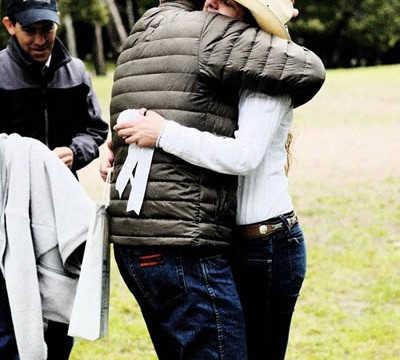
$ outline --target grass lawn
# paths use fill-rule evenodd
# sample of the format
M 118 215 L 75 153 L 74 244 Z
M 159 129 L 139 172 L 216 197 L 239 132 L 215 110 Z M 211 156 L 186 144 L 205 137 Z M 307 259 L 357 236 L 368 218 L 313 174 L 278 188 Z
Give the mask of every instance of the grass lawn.
M 400 152 L 400 65 L 328 71 L 325 85 L 312 101 L 295 111 L 293 163 L 289 176 L 293 200 L 305 233 L 308 249 L 308 272 L 294 316 L 288 351 L 286 360 L 398 360 L 400 352 Z M 138 307 L 120 279 L 117 269 L 113 263 L 109 333 L 106 338 L 93 342 L 77 339 L 71 360 L 152 360 L 156 358 Z M 80 171 L 81 182 L 94 199 L 99 199 L 102 187 L 98 172 L 98 161 Z M 107 118 L 112 79 L 112 75 L 104 77 L 93 77 L 93 82 Z

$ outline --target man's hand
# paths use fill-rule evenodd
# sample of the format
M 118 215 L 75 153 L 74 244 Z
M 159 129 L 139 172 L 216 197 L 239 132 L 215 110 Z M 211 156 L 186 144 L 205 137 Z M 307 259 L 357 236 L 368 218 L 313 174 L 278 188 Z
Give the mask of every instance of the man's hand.
M 56 147 L 53 151 L 64 163 L 69 169 L 72 169 L 73 161 L 73 154 L 72 150 L 68 147 Z
M 102 177 L 103 181 L 106 181 L 109 169 L 111 169 L 111 171 L 113 171 L 114 163 L 114 154 L 112 146 L 112 140 L 110 139 L 106 141 L 107 147 L 107 148 L 104 155 L 100 159 L 99 169 L 101 177 Z

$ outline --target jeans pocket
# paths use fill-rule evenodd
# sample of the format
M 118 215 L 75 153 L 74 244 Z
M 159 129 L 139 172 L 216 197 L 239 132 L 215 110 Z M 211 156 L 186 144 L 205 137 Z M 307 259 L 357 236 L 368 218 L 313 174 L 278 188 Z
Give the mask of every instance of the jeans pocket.
M 173 252 L 156 252 L 150 248 L 149 249 L 129 250 L 123 255 L 128 257 L 129 273 L 130 281 L 134 282 L 133 287 L 137 289 L 142 297 L 153 307 L 159 310 L 166 307 L 171 303 L 187 293 L 181 255 Z M 140 294 L 133 294 L 137 296 Z
M 306 273 L 306 247 L 304 237 L 301 231 L 296 232 L 291 234 L 288 239 L 288 251 L 289 263 L 291 275 L 292 280 L 297 282 L 298 284 L 302 284 L 304 280 Z

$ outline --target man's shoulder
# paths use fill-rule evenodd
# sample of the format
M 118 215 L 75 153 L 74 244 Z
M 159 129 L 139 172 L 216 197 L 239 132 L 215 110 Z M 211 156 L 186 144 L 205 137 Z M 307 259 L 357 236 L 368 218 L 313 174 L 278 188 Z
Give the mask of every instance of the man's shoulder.
M 7 52 L 7 47 L 0 50 L 0 60 L 3 61 L 4 59 L 9 57 L 8 50 Z
M 85 66 L 83 60 L 77 57 L 73 56 L 71 56 L 71 60 L 70 62 L 75 66 L 83 67 Z
M 164 6 L 166 7 L 152 9 L 145 13 L 142 17 L 136 24 L 132 32 L 133 37 L 135 40 L 138 34 L 143 34 L 147 41 L 153 36 L 157 39 L 170 38 L 197 38 L 195 37 L 203 38 L 203 36 L 214 38 L 213 42 L 217 39 L 223 38 L 226 33 L 231 31 L 240 33 L 245 28 L 249 26 L 246 24 L 219 14 L 196 10 L 190 11 L 180 8 Z
M 71 56 L 70 59 L 71 60 L 64 65 L 71 70 L 71 72 L 75 74 L 75 77 L 77 74 L 81 74 L 82 75 L 86 73 L 86 70 L 84 62 L 80 58 Z
M 0 67 L 1 71 L 0 72 L 4 75 L 5 73 L 9 73 L 13 71 L 12 68 L 11 59 L 6 47 L 5 49 L 0 50 Z M 7 76 L 0 76 L 0 82 L 3 82 Z
M 138 24 L 143 23 L 145 29 L 149 26 L 153 27 L 157 27 L 159 25 L 172 22 L 175 24 L 179 23 L 183 24 L 187 23 L 189 26 L 191 22 L 205 22 L 207 18 L 211 18 L 216 15 L 214 14 L 198 10 L 194 10 L 183 6 L 178 6 L 182 4 L 171 3 L 169 4 L 165 4 L 156 8 L 149 9 L 141 18 L 137 23 Z

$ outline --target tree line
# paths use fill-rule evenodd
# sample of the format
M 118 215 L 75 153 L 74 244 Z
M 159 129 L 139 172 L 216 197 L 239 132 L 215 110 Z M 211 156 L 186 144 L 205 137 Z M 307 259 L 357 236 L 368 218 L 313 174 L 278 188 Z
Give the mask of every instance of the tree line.
M 323 2 L 319 0 L 297 0 L 296 5 L 300 11 L 300 15 L 289 23 L 289 27 L 292 39 L 296 42 L 316 52 L 323 60 L 327 68 L 366 66 L 385 64 L 400 63 L 400 0 L 338 0 L 334 2 Z M 106 63 L 115 61 L 130 30 L 140 16 L 148 9 L 158 5 L 159 0 L 58 0 L 62 21 L 59 35 L 65 43 L 72 54 L 93 63 L 97 75 L 106 74 Z M 0 33 L 0 47 L 4 48 L 9 37 L 3 27 Z M 6 13 L 7 0 L 0 0 L 0 7 L 3 17 Z

